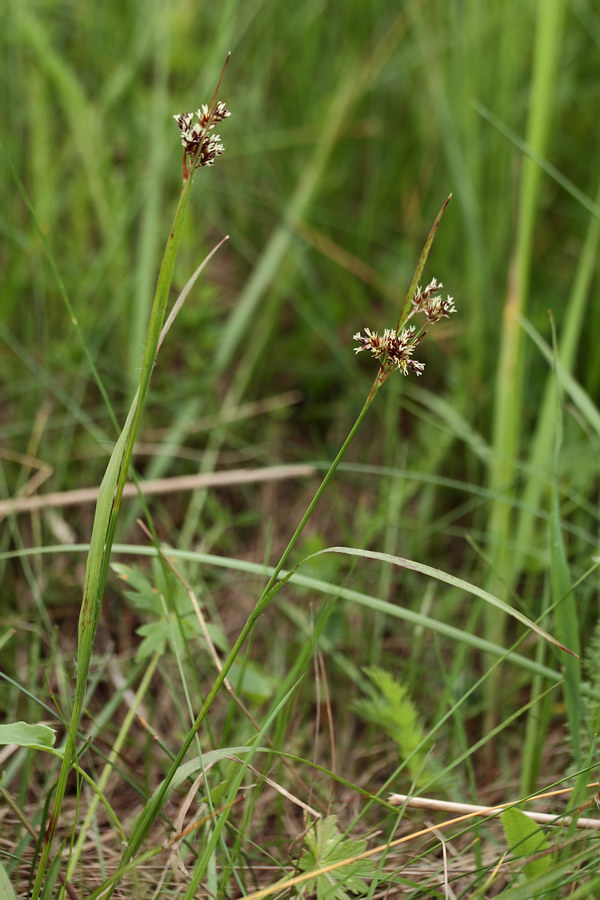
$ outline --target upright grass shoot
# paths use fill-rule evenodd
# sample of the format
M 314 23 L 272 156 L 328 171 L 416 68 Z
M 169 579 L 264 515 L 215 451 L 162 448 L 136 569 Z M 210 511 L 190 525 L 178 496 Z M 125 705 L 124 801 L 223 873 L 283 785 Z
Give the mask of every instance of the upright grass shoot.
M 203 106 L 196 115 L 198 121 L 192 125 L 194 113 L 175 117 L 180 129 L 183 149 L 182 188 L 160 269 L 149 322 L 138 387 L 122 431 L 115 445 L 99 490 L 86 569 L 83 597 L 79 616 L 76 683 L 63 758 L 55 791 L 32 895 L 33 900 L 37 900 L 41 892 L 72 764 L 77 755 L 77 735 L 82 712 L 97 625 L 104 593 L 114 537 L 122 496 L 161 339 L 176 259 L 195 168 L 213 165 L 215 158 L 224 151 L 212 128 L 229 115 L 228 107 L 216 98 L 220 82 L 209 106 Z
M 523 337 L 517 318 L 526 313 L 529 295 L 533 243 L 541 180 L 541 170 L 530 158 L 523 163 L 516 241 L 509 276 L 503 318 L 502 337 L 497 368 L 493 431 L 493 459 L 489 474 L 490 490 L 510 496 L 514 490 L 515 464 L 521 451 L 522 430 Z M 565 9 L 563 0 L 537 0 L 536 31 L 532 91 L 526 141 L 534 152 L 543 155 L 547 144 L 551 119 L 553 90 L 560 60 L 561 27 Z M 489 585 L 492 593 L 506 596 L 511 589 L 517 576 L 509 546 L 513 522 L 510 507 L 502 501 L 493 501 L 490 508 L 489 532 L 494 538 Z M 491 608 L 485 615 L 487 639 L 502 642 L 506 620 Z M 493 722 L 494 692 L 498 685 L 490 683 L 487 701 L 489 722 Z

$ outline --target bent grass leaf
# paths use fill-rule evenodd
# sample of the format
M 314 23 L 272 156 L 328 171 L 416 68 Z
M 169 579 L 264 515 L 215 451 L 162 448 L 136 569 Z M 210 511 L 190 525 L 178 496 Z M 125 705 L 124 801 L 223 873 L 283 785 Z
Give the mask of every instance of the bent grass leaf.
M 282 570 L 276 585 L 278 591 L 287 583 L 294 587 L 304 587 L 322 594 L 334 595 L 338 598 L 390 616 L 449 638 L 456 642 L 506 660 L 524 670 L 541 676 L 554 683 L 561 683 L 563 677 L 561 672 L 527 656 L 522 655 L 443 621 L 358 591 L 320 579 L 299 574 L 297 570 L 288 571 Z M 182 559 L 239 572 L 264 576 L 271 576 L 275 569 L 258 563 L 194 551 L 169 550 L 173 559 Z M 30 548 L 0 553 L 0 561 L 32 555 L 63 553 L 79 553 L 90 548 L 88 544 L 62 545 Z M 135 554 L 142 557 L 156 557 L 156 549 L 147 545 L 115 544 L 112 552 L 118 553 Z M 600 692 L 584 682 L 581 686 L 582 693 L 596 701 L 600 700 Z M 600 566 L 600 557 L 592 557 L 593 566 Z
M 164 780 L 155 790 L 153 796 L 157 794 L 164 788 L 166 799 L 178 787 L 186 780 L 195 774 L 196 772 L 209 769 L 217 763 L 232 756 L 238 756 L 247 753 L 253 749 L 251 746 L 234 746 L 205 752 L 201 757 L 196 757 L 180 766 L 166 786 Z
M 306 558 L 300 565 L 308 560 L 327 553 L 337 553 L 377 560 L 390 563 L 397 566 L 415 571 L 453 587 L 476 596 L 510 616 L 556 647 L 576 657 L 576 653 L 564 645 L 518 610 L 486 591 L 471 583 L 433 567 L 411 560 L 380 552 L 370 551 L 348 547 L 331 547 L 316 553 Z

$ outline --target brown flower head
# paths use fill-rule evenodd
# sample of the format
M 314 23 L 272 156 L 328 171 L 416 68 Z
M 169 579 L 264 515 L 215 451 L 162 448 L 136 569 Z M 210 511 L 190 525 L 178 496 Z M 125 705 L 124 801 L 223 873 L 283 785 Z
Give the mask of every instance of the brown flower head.
M 423 289 L 419 286 L 412 301 L 415 312 L 422 312 L 426 317 L 428 322 L 432 324 L 437 322 L 441 317 L 448 317 L 456 311 L 452 296 L 447 296 L 447 300 L 443 300 L 439 292 L 444 285 L 433 278 L 431 282 Z
M 174 116 L 181 133 L 181 143 L 184 149 L 186 158 L 195 159 L 195 167 L 212 166 L 216 157 L 225 152 L 219 135 L 212 132 L 216 123 L 222 121 L 229 116 L 230 112 L 224 103 L 219 101 L 211 112 L 205 104 L 198 111 Z M 193 124 L 194 114 L 198 121 Z
M 363 336 L 359 331 L 352 337 L 360 345 L 354 349 L 356 353 L 368 350 L 380 363 L 383 370 L 390 371 L 397 368 L 406 376 L 410 370 L 419 376 L 424 369 L 424 364 L 412 359 L 412 355 L 422 336 L 415 336 L 416 327 L 410 326 L 399 333 L 392 329 L 386 329 L 381 337 L 366 327 Z

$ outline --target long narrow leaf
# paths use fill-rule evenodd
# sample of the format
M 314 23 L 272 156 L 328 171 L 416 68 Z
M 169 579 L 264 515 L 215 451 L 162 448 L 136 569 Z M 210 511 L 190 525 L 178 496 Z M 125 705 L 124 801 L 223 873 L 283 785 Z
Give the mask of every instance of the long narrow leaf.
M 427 629 L 490 655 L 503 658 L 520 668 L 556 682 L 562 681 L 563 674 L 534 660 L 503 648 L 475 634 L 470 633 L 424 614 L 372 596 L 325 580 L 303 575 L 297 571 L 292 573 L 282 570 L 279 577 L 298 587 L 307 588 L 326 595 L 332 595 L 407 622 L 417 627 Z M 273 568 L 260 563 L 193 551 L 168 549 L 168 557 L 242 572 L 263 577 L 272 574 Z M 84 552 L 90 548 L 87 544 L 64 546 L 29 548 L 25 551 L 12 551 L 0 554 L 0 561 L 25 555 L 73 552 Z M 157 550 L 150 546 L 122 544 L 113 544 L 113 553 L 153 557 L 157 555 Z M 595 693 L 582 684 L 581 691 L 587 695 L 597 697 Z M 600 557 L 594 560 L 594 566 L 600 565 Z
M 590 396 L 568 371 L 559 359 L 554 357 L 551 348 L 531 323 L 523 316 L 519 316 L 518 319 L 521 326 L 534 342 L 547 361 L 555 367 L 556 375 L 562 387 L 588 423 L 594 430 L 596 435 L 600 436 L 600 414 L 597 406 Z
M 32 900 L 39 898 L 49 860 L 53 836 L 57 825 L 71 767 L 76 754 L 77 735 L 82 712 L 97 624 L 103 596 L 122 495 L 137 434 L 164 323 L 173 273 L 192 181 L 190 176 L 184 183 L 165 250 L 159 274 L 151 312 L 139 382 L 125 425 L 113 450 L 99 492 L 88 556 L 78 630 L 77 670 L 73 705 L 68 727 L 63 760 L 60 770 L 51 812 L 32 895 Z
M 576 657 L 577 653 L 571 650 L 522 613 L 488 592 L 471 583 L 433 567 L 414 561 L 395 556 L 389 554 L 346 547 L 331 547 L 320 551 L 307 557 L 304 562 L 327 553 L 337 553 L 371 559 L 375 559 L 415 571 L 478 597 L 490 605 L 511 616 L 541 637 L 560 649 Z

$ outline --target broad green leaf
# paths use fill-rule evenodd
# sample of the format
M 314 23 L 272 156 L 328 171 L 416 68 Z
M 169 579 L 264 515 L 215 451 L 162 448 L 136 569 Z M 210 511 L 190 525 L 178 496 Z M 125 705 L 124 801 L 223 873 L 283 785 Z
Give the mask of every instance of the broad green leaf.
M 501 814 L 501 820 L 510 852 L 518 857 L 527 857 L 549 849 L 549 845 L 544 833 L 539 825 L 517 808 L 509 808 Z M 533 878 L 543 875 L 551 867 L 553 860 L 552 855 L 548 855 L 525 863 L 524 868 L 527 878 Z
M 1 862 L 0 864 L 0 900 L 16 900 L 16 895 L 5 869 Z
M 51 749 L 54 745 L 56 734 L 55 730 L 43 724 L 30 724 L 20 721 L 18 722 L 0 725 L 0 745 L 15 745 L 40 749 Z

